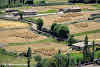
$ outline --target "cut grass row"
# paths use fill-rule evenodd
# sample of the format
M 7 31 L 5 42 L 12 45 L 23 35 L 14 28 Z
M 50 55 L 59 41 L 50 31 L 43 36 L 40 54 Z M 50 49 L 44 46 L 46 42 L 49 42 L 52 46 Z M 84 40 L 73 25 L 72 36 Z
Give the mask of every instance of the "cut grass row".
M 49 13 L 56 13 L 58 11 L 56 10 L 52 10 L 54 9 L 46 11 L 40 12 L 39 11 L 40 14 Z
M 51 37 L 48 38 L 43 40 L 36 41 L 26 42 L 11 43 L 8 43 L 9 47 L 10 46 L 22 45 L 33 44 L 37 44 L 44 43 L 53 42 L 57 42 L 56 39 L 55 39 Z M 100 33 L 100 29 L 95 30 L 89 31 L 77 33 L 75 34 L 71 34 L 76 37 L 76 36 L 80 36 L 88 34 Z M 65 42 L 64 41 L 64 43 L 65 43 Z
M 10 46 L 22 45 L 33 44 L 37 44 L 50 42 L 56 42 L 56 39 L 51 38 L 47 38 L 47 39 L 37 41 L 25 42 L 12 43 L 8 43 L 9 47 Z
M 100 29 L 96 29 L 96 30 L 89 31 L 77 33 L 75 34 L 71 34 L 74 36 L 80 36 L 88 34 L 99 33 L 100 33 Z

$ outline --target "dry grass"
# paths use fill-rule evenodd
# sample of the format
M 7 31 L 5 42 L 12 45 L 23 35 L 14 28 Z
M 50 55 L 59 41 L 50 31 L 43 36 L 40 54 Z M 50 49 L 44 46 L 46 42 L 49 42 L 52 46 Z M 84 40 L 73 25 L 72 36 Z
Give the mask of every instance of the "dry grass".
M 2 20 L 0 20 L 0 30 L 4 29 L 5 27 L 7 30 L 0 31 L 0 42 L 3 43 L 16 42 L 30 41 L 32 41 L 36 40 L 34 41 L 44 39 L 47 37 L 41 36 L 39 35 L 34 33 L 27 29 L 28 26 L 29 28 L 29 25 L 25 23 L 18 22 L 14 21 Z M 9 29 L 11 28 L 20 28 L 18 29 Z M 24 29 L 21 29 L 22 28 Z
M 51 10 L 57 10 L 63 8 L 67 8 L 76 7 L 80 7 L 82 9 L 97 9 L 93 7 L 92 6 L 87 4 L 83 5 L 76 5 L 78 4 L 74 5 L 75 4 L 71 5 L 62 5 L 50 6 L 40 6 L 34 7 L 30 7 L 24 6 L 26 7 L 13 8 L 13 9 L 26 10 L 34 10 L 38 12 Z M 59 0 L 57 0 L 57 1 L 58 1 Z
M 45 39 L 47 37 L 39 35 L 32 32 L 27 29 L 14 29 L 16 30 L 12 30 L 0 31 L 0 42 L 4 43 L 15 42 L 20 42 L 33 41 Z
M 93 33 L 95 34 L 90 34 L 88 35 L 88 39 L 91 41 L 95 40 L 96 42 L 100 42 L 100 33 Z M 79 36 L 75 37 L 77 39 L 84 40 L 85 36 L 84 34 L 83 36 Z
M 58 52 L 58 51 L 60 48 L 62 52 L 65 53 L 67 53 L 65 52 L 69 49 L 68 48 L 67 46 L 60 43 L 48 42 L 49 43 L 45 42 L 47 43 L 34 44 L 29 44 L 22 46 L 24 45 L 20 45 L 16 46 L 18 45 L 14 46 L 8 46 L 4 47 L 6 50 L 11 51 L 21 52 L 25 52 L 29 46 L 30 47 L 32 48 L 32 52 L 34 53 L 38 53 L 44 56 L 50 56 Z
M 15 21 L 2 20 L 0 18 L 0 28 L 8 28 L 21 27 L 28 27 L 29 25 L 28 24 Z
M 88 16 L 89 18 L 89 14 L 87 13 L 82 13 L 84 12 L 80 13 L 68 13 L 61 15 L 53 15 L 43 16 L 39 17 L 42 18 L 44 22 L 44 26 L 48 27 L 48 26 L 52 25 L 52 23 L 56 22 L 57 23 L 70 22 L 72 22 L 79 19 L 87 19 Z
M 92 22 L 87 22 L 85 23 L 84 21 L 83 23 L 79 23 L 70 25 L 68 26 L 70 30 L 71 34 L 73 34 L 83 32 L 90 31 L 98 29 L 100 29 L 100 23 Z

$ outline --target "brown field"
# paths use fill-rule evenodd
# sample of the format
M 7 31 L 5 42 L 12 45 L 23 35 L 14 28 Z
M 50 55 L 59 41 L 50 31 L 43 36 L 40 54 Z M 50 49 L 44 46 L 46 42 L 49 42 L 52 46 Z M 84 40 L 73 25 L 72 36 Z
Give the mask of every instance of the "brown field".
M 33 41 L 44 39 L 47 37 L 43 36 L 33 33 L 27 29 L 14 29 L 16 30 L 12 30 L 0 31 L 0 42 L 5 43 L 14 42 L 15 43 L 16 42 L 20 42 Z
M 2 20 L 0 20 L 0 42 L 3 43 L 16 42 L 30 41 L 32 41 L 36 40 L 34 41 L 39 40 L 47 38 L 45 36 L 41 36 L 37 34 L 33 33 L 29 30 L 28 29 L 29 25 L 25 23 L 18 22 L 14 21 Z M 16 29 L 17 28 L 19 29 Z
M 26 28 L 30 26 L 26 23 L 25 23 L 14 21 L 2 20 L 0 18 L 0 29 L 2 30 L 3 29 L 16 28 L 25 28 L 26 26 Z
M 68 26 L 70 30 L 71 34 L 73 34 L 83 32 L 90 31 L 98 29 L 100 29 L 100 23 L 92 22 L 87 22 L 85 23 L 84 21 L 83 23 L 79 23 L 70 25 Z
M 14 46 L 5 46 L 4 48 L 9 51 L 21 52 L 25 52 L 29 46 L 30 48 L 31 46 L 32 50 L 33 53 L 38 53 L 44 56 L 50 56 L 58 52 L 59 48 L 63 53 L 66 53 L 68 49 L 69 48 L 65 45 L 60 43 L 49 42 L 45 42 L 47 43 L 34 44 L 29 44 L 22 46 L 24 45 L 20 45 L 16 46 L 18 45 Z
M 62 23 L 67 22 L 65 23 L 70 22 L 72 22 L 79 19 L 87 19 L 87 16 L 88 18 L 90 14 L 86 13 L 82 13 L 84 12 L 80 13 L 67 13 L 60 16 L 61 15 L 55 15 L 41 16 L 40 18 L 42 18 L 44 22 L 44 26 L 49 27 L 47 26 L 53 25 L 51 24 L 55 22 L 58 23 Z M 38 18 L 39 18 L 39 17 L 38 17 Z
M 13 8 L 11 9 L 16 9 L 24 11 L 22 10 L 33 10 L 38 12 L 51 10 L 57 10 L 63 8 L 67 8 L 76 7 L 80 7 L 82 9 L 95 9 L 97 8 L 93 7 L 90 5 L 89 4 L 81 5 L 73 4 L 75 5 L 62 5 L 50 6 L 42 6 L 34 7 L 30 7 L 24 6 L 26 7 Z
M 100 33 L 96 33 L 94 34 L 89 34 L 88 37 L 89 41 L 91 41 L 95 40 L 96 42 L 100 42 Z M 83 36 L 79 36 L 75 37 L 77 39 L 84 40 L 85 36 L 84 34 Z

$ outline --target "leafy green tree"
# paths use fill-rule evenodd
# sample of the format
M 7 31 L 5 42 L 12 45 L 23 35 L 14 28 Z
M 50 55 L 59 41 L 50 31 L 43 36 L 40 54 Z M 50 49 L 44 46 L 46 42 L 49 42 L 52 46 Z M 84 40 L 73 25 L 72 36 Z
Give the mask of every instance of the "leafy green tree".
M 53 23 L 51 27 L 51 31 L 54 32 L 54 28 L 56 27 L 57 23 Z
M 38 20 L 37 18 L 37 29 L 40 30 L 41 30 L 43 25 L 43 21 L 40 17 Z
M 53 23 L 51 27 L 51 31 L 52 31 L 54 35 L 60 38 L 65 39 L 66 37 L 66 40 L 69 36 L 69 31 L 68 27 L 62 24 L 59 24 Z
M 30 67 L 31 58 L 32 56 L 32 52 L 31 48 L 28 48 L 26 55 L 27 59 L 27 62 L 28 66 L 26 67 Z
M 69 30 L 67 26 L 61 24 L 61 26 L 60 24 L 58 29 L 57 27 L 56 33 L 58 37 L 62 38 L 66 38 L 66 40 L 69 36 Z

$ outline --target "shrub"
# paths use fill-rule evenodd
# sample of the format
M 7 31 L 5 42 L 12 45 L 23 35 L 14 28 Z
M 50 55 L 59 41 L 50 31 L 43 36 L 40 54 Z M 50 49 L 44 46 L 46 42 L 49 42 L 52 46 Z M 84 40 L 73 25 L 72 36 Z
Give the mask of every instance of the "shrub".
M 68 27 L 62 24 L 59 24 L 53 23 L 51 27 L 51 31 L 53 32 L 53 35 L 58 37 L 66 39 L 64 38 L 68 38 L 69 34 L 69 30 Z
M 21 20 L 23 19 L 23 15 L 24 15 L 23 11 L 19 11 L 18 13 L 20 17 L 20 21 Z
M 43 21 L 40 17 L 38 20 L 37 18 L 37 29 L 40 30 L 41 30 L 43 25 Z
M 37 56 L 34 56 L 35 61 L 40 62 L 42 59 L 40 55 L 35 55 Z

